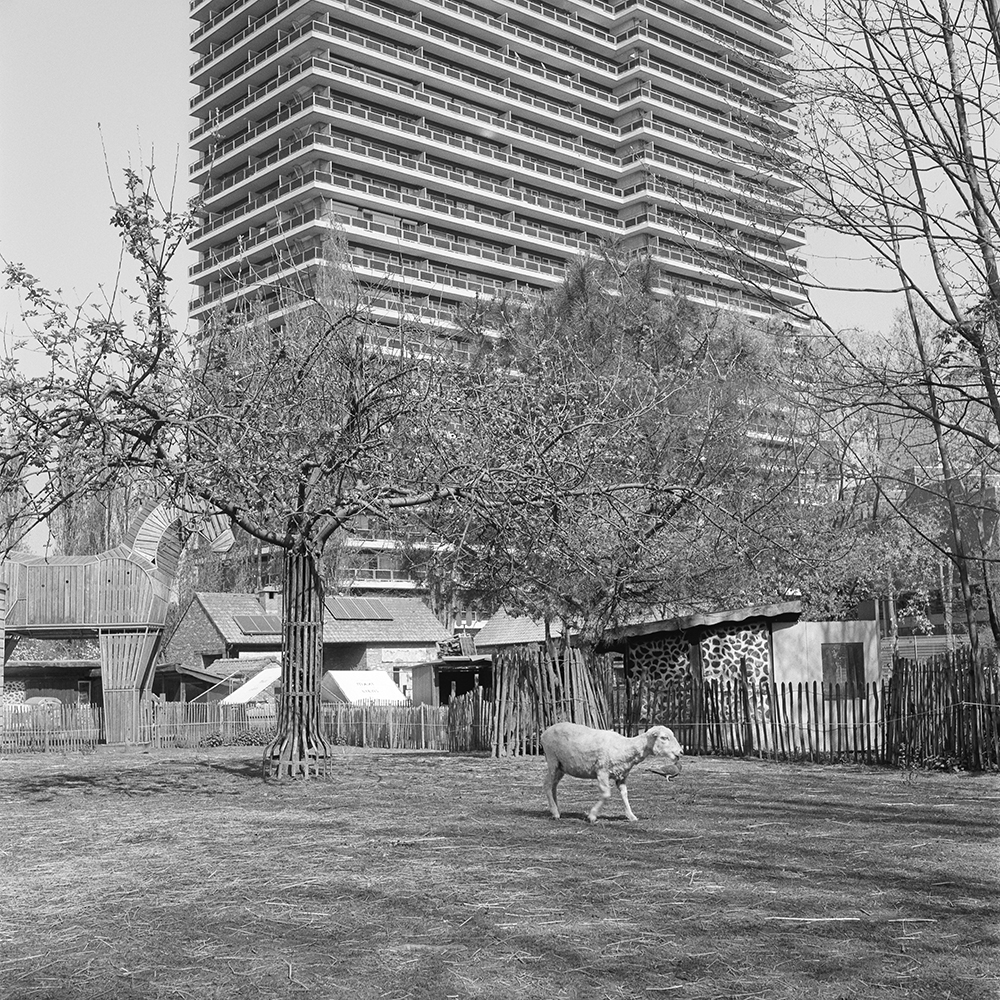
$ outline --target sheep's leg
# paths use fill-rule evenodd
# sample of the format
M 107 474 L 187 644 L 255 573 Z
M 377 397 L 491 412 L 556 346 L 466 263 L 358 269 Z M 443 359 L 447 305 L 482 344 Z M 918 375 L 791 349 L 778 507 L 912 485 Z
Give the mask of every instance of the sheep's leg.
M 601 808 L 611 795 L 611 784 L 610 777 L 607 771 L 600 771 L 596 776 L 601 794 L 600 798 L 590 811 L 588 815 L 588 819 L 590 823 L 596 823 Z
M 559 782 L 565 773 L 557 761 L 548 761 L 548 770 L 543 785 L 549 807 L 553 818 L 560 819 L 560 813 L 557 802 L 557 787 Z
M 638 818 L 633 812 L 630 806 L 626 782 L 623 780 L 618 783 L 618 788 L 624 805 L 626 818 L 631 822 L 637 822 Z

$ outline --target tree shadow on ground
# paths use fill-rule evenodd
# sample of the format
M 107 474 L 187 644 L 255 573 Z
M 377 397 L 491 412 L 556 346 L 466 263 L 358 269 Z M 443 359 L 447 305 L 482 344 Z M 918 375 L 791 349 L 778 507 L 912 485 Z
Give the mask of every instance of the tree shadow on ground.
M 251 779 L 257 782 L 262 782 L 264 778 L 263 769 L 263 755 L 261 754 L 250 760 L 220 761 L 214 760 L 203 760 L 199 762 L 200 766 L 211 771 L 222 772 L 235 778 L 246 779 Z
M 232 782 L 230 778 L 261 777 L 260 758 L 255 754 L 251 760 L 241 758 L 207 759 L 203 756 L 161 757 L 155 754 L 140 753 L 133 755 L 91 755 L 83 759 L 61 760 L 47 763 L 44 770 L 33 769 L 24 773 L 13 770 L 4 775 L 2 797 L 6 799 L 25 798 L 41 801 L 78 794 L 85 795 L 119 796 L 131 798 L 172 794 L 222 796 L 238 794 L 245 784 Z M 221 780 L 207 780 L 210 773 L 219 773 Z

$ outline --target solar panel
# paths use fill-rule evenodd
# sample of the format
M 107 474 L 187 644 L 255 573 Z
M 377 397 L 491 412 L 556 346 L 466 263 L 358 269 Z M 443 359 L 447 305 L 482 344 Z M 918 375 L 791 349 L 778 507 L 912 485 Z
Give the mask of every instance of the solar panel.
M 367 598 L 334 597 L 327 601 L 327 610 L 334 619 L 344 621 L 376 620 L 381 621 L 391 621 L 393 617 L 380 600 Z
M 281 633 L 281 621 L 279 616 L 271 615 L 236 615 L 233 620 L 244 635 L 268 635 Z

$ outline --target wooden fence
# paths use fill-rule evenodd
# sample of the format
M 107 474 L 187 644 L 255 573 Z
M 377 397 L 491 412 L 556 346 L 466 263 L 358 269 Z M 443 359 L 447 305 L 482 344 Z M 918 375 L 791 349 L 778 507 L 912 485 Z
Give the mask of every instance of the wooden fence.
M 327 704 L 323 706 L 324 732 L 334 744 L 391 748 L 463 751 L 480 751 L 489 749 L 491 740 L 490 703 L 485 701 L 481 689 L 452 700 L 447 706 L 436 707 L 428 705 L 413 706 L 394 703 L 371 703 L 363 705 Z
M 610 658 L 594 655 L 582 649 L 550 642 L 507 647 L 494 654 L 494 692 L 491 727 L 491 752 L 495 757 L 540 753 L 539 735 L 547 726 L 558 721 L 569 721 L 597 728 L 607 728 L 612 722 L 612 704 L 610 698 L 613 681 Z
M 447 707 L 370 703 L 358 705 L 325 704 L 322 709 L 325 735 L 335 744 L 392 748 L 464 751 L 487 751 L 492 743 L 490 705 L 478 691 L 453 700 Z M 196 702 L 144 702 L 140 710 L 139 744 L 155 748 L 209 746 L 230 744 L 265 745 L 274 734 L 276 719 L 273 708 Z M 104 711 L 98 706 L 45 706 L 30 707 L 6 706 L 0 708 L 0 753 L 92 750 L 105 741 Z
M 994 664 L 961 651 L 924 663 L 896 660 L 889 680 L 855 689 L 817 683 L 757 684 L 746 681 L 668 686 L 656 694 L 649 723 L 669 723 L 689 754 L 754 756 L 778 760 L 843 761 L 894 766 L 957 766 L 973 770 L 1000 769 L 1000 674 Z M 547 691 L 561 696 L 561 717 L 577 706 L 608 705 L 608 725 L 626 733 L 630 729 L 628 700 L 609 693 L 606 665 L 595 660 L 597 673 L 587 682 L 583 661 L 556 663 L 524 659 L 507 676 L 508 696 L 490 701 L 475 691 L 439 708 L 406 704 L 324 705 L 324 730 L 333 744 L 376 747 L 523 754 L 537 753 L 539 732 L 557 716 L 554 703 L 542 708 Z M 140 720 L 142 743 L 155 747 L 267 743 L 275 728 L 273 709 L 196 703 L 144 703 Z M 88 750 L 104 740 L 102 710 L 88 706 L 9 706 L 0 707 L 0 753 Z
M 43 705 L 25 706 L 14 703 L 0 706 L 0 753 L 41 752 L 51 751 L 62 752 L 89 750 L 94 748 L 103 740 L 103 712 L 99 707 L 86 705 L 72 706 Z
M 665 689 L 658 704 L 671 706 L 662 720 L 672 726 L 687 753 L 762 757 L 779 760 L 844 761 L 895 766 L 956 766 L 976 770 L 1000 768 L 1000 679 L 993 668 L 962 652 L 921 664 L 899 659 L 889 680 L 855 689 L 821 683 L 775 684 L 744 682 L 710 682 L 699 690 L 688 684 Z

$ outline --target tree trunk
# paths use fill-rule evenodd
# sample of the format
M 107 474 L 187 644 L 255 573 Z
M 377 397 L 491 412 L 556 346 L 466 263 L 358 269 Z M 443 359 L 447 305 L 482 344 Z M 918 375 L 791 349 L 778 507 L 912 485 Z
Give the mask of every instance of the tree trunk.
M 322 732 L 320 693 L 323 659 L 324 586 L 317 568 L 315 553 L 303 538 L 292 550 L 286 553 L 282 631 L 282 661 L 281 690 L 278 702 L 277 736 L 264 751 L 263 767 L 265 777 L 278 780 L 294 778 L 329 777 L 331 772 L 330 747 Z

